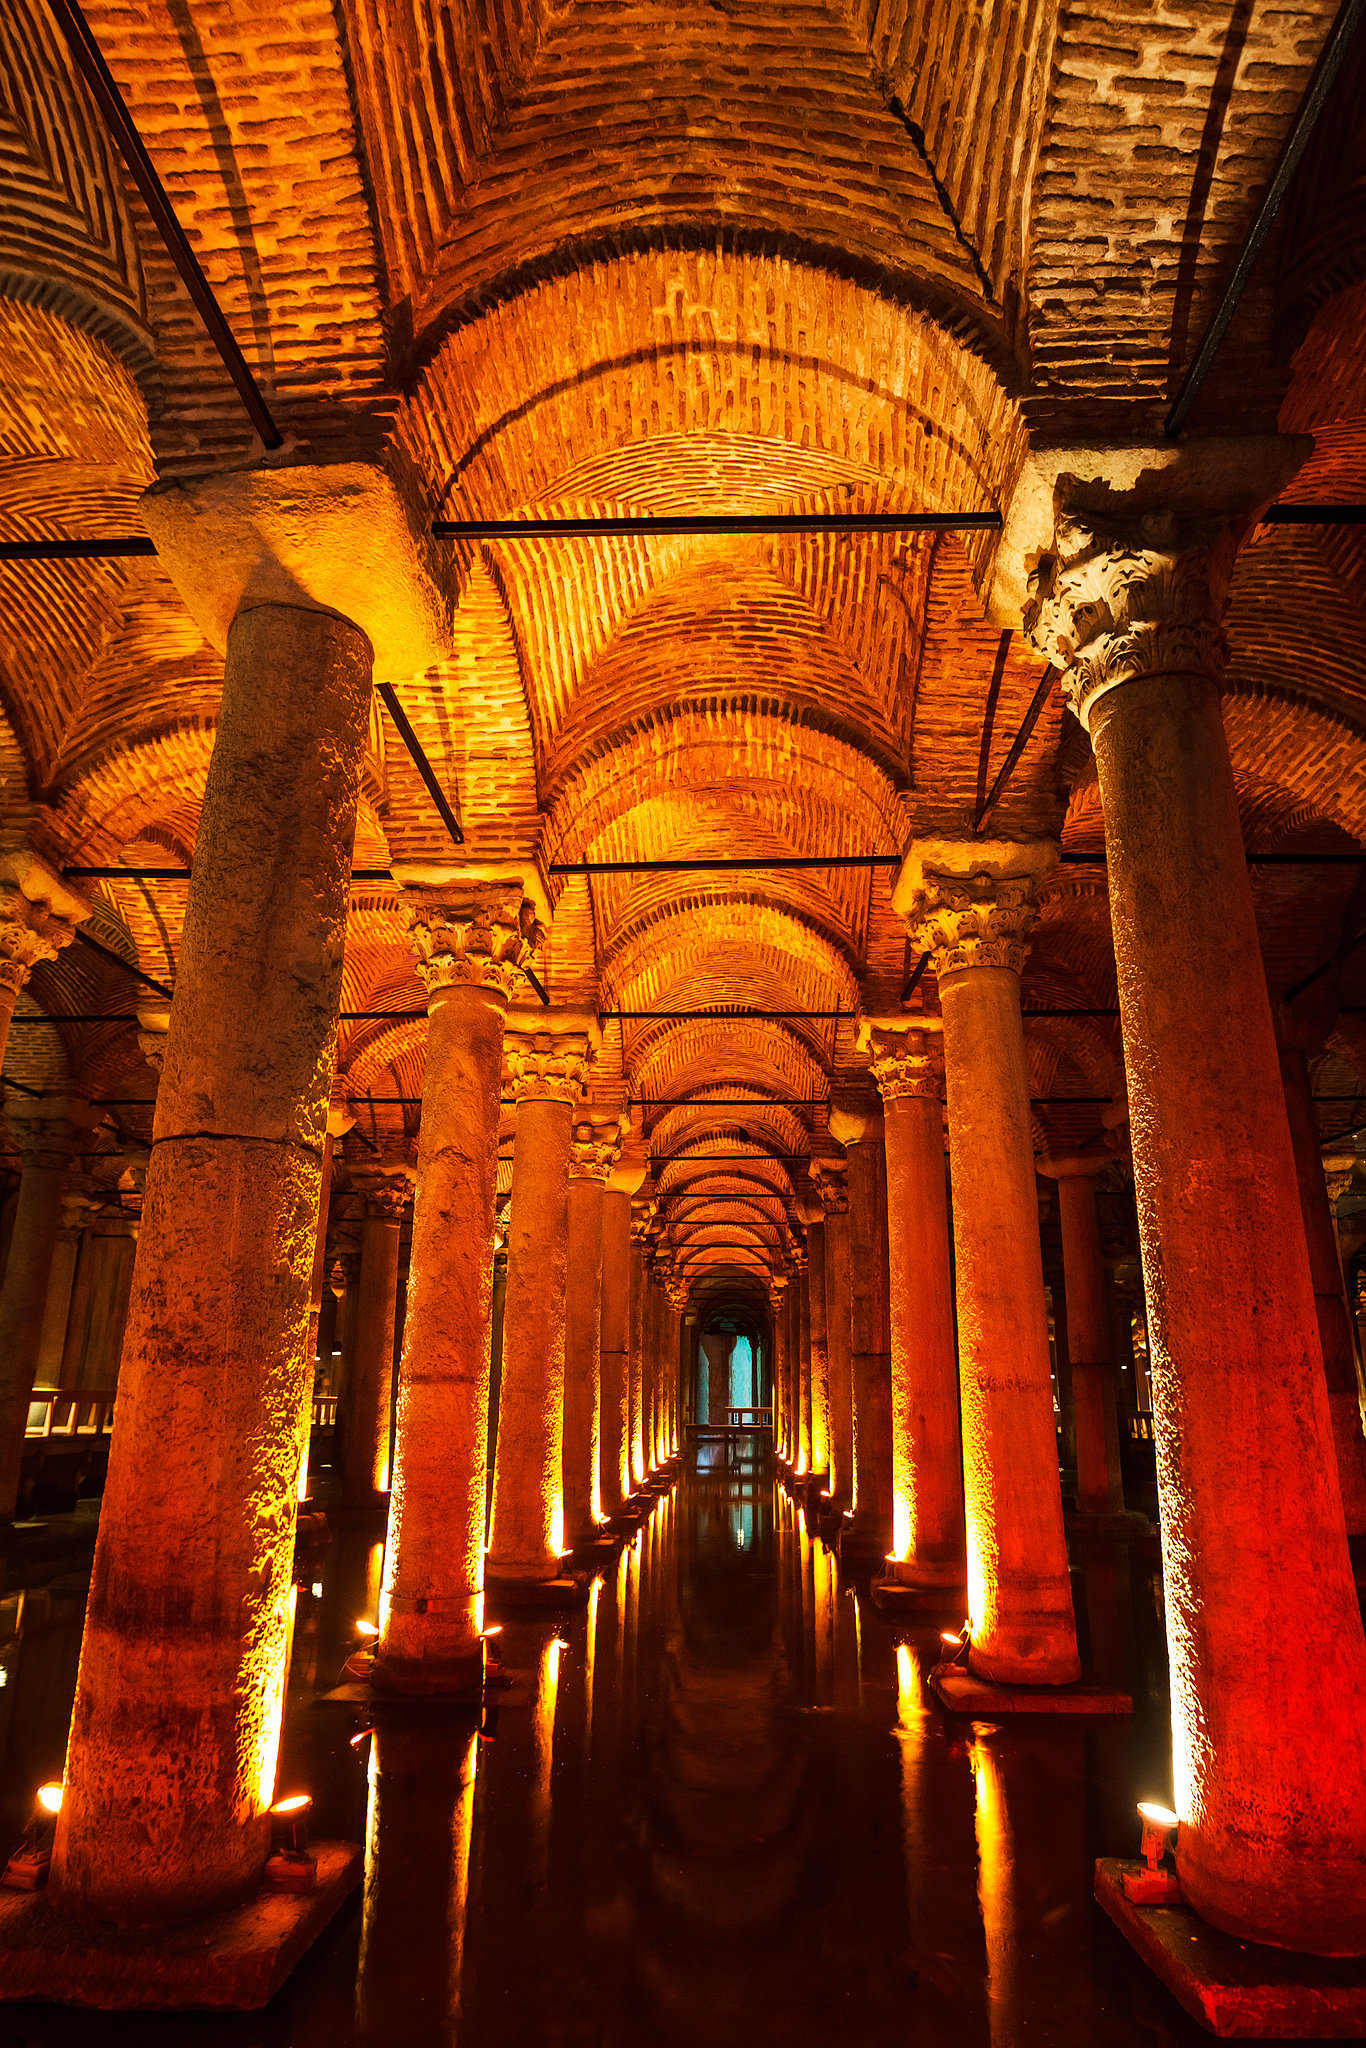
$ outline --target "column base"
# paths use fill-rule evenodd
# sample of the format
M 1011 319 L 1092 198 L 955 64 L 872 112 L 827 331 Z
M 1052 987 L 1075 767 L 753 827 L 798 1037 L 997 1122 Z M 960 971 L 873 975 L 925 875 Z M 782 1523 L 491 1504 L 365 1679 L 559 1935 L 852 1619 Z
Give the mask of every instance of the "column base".
M 1122 1510 L 1103 1511 L 1064 1510 L 1065 1535 L 1092 1541 L 1129 1541 L 1153 1534 L 1152 1525 L 1147 1516 L 1138 1511 Z
M 67 1920 L 49 1906 L 43 1893 L 0 1892 L 0 2000 L 46 2000 L 110 2011 L 206 2009 L 246 2011 L 264 2008 L 362 1879 L 364 1854 L 357 1845 L 321 1841 L 310 1846 L 316 1865 L 315 1887 L 305 1894 L 265 1891 L 244 1905 L 168 1930 L 126 1932 Z
M 872 1580 L 869 1595 L 878 1611 L 888 1615 L 952 1613 L 957 1616 L 964 1612 L 967 1600 L 965 1575 L 960 1569 L 956 1577 L 946 1577 L 939 1582 L 899 1577 L 895 1566 L 885 1577 Z M 915 1565 L 903 1565 L 902 1570 L 916 1571 Z
M 482 1701 L 484 1684 L 484 1657 L 482 1647 L 477 1654 L 458 1659 L 443 1660 L 433 1665 L 421 1664 L 386 1666 L 377 1658 L 373 1666 L 369 1686 L 369 1695 L 376 1706 L 392 1701 L 398 1705 L 407 1702 L 446 1705 L 477 1705 Z
M 882 1565 L 886 1562 L 889 1532 L 869 1522 L 860 1520 L 856 1513 L 852 1519 L 843 1519 L 839 1543 L 840 1562 L 848 1566 Z
M 1267 2039 L 1353 2039 L 1366 2035 L 1366 1959 L 1324 1959 L 1242 1941 L 1211 1926 L 1186 1905 L 1142 1906 L 1124 1897 L 1122 1878 L 1143 1868 L 1139 1862 L 1105 1858 L 1095 1862 L 1094 1896 L 1099 1904 L 1140 1957 L 1196 2020 L 1220 2038 Z
M 486 1613 L 489 1605 L 498 1613 L 539 1609 L 551 1611 L 585 1605 L 588 1599 L 590 1581 L 587 1574 L 562 1574 L 551 1580 L 504 1578 L 488 1571 L 485 1579 Z
M 1011 1714 L 1096 1715 L 1121 1715 L 1133 1712 L 1132 1696 L 1125 1691 L 1081 1680 L 1068 1685 L 1035 1687 L 997 1684 L 955 1664 L 940 1664 L 929 1673 L 929 1685 L 942 1704 L 953 1712 L 995 1717 Z

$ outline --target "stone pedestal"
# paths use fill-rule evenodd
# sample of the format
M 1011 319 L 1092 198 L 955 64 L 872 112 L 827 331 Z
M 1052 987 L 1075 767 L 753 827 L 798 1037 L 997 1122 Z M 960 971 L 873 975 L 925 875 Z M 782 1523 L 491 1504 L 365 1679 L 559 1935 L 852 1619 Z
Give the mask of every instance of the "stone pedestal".
M 887 1579 L 900 1586 L 945 1592 L 965 1586 L 962 1462 L 950 1268 L 948 1208 L 942 1126 L 943 1063 L 939 1019 L 871 1019 L 869 1050 L 884 1109 L 890 1292 L 893 1536 Z
M 510 1017 L 504 1050 L 505 1070 L 517 1110 L 509 1236 L 509 1276 L 504 1316 L 504 1351 L 492 1521 L 487 1569 L 490 1581 L 532 1584 L 556 1581 L 567 1546 L 563 1510 L 563 1447 L 568 1188 L 573 1123 L 596 1039 L 593 1020 L 570 1013 L 517 1013 Z
M 1174 1807 L 1181 1819 L 1176 1862 L 1186 1898 L 1200 1917 L 1242 1939 L 1323 1954 L 1366 1953 L 1366 1722 L 1366 1650 L 1350 1567 L 1310 1265 L 1299 1227 L 1300 1196 L 1221 709 L 1219 613 L 1232 549 L 1218 520 L 1113 509 L 1097 484 L 1085 509 L 1064 516 L 1040 565 L 1031 625 L 1038 646 L 1062 667 L 1069 700 L 1091 735 L 1100 783 L 1146 1287 L 1173 1708 Z M 1245 477 L 1246 494 L 1229 511 L 1257 503 L 1263 487 Z M 1200 444 L 1184 453 L 1198 484 Z
M 1002 1684 L 1064 1685 L 1080 1675 L 1063 1526 L 1019 983 L 1028 932 L 1033 926 L 1032 879 L 1056 862 L 1056 848 L 1035 843 L 929 841 L 913 845 L 894 890 L 894 905 L 907 919 L 915 945 L 933 953 L 941 1004 L 953 1192 L 972 1670 Z

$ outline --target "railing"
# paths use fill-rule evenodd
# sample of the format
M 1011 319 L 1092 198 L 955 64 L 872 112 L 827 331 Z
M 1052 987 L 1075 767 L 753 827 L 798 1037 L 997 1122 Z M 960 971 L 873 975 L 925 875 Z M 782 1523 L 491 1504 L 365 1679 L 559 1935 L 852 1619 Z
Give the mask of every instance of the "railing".
M 112 1433 L 116 1395 L 112 1390 L 62 1389 L 36 1389 L 31 1396 L 25 1431 L 26 1439 L 101 1437 Z
M 312 1403 L 312 1426 L 315 1430 L 330 1429 L 335 1426 L 338 1403 L 338 1397 L 334 1395 L 315 1394 Z
M 1153 1418 L 1151 1413 L 1138 1412 L 1128 1418 L 1129 1435 L 1134 1442 L 1154 1442 Z
M 755 1428 L 772 1427 L 772 1408 L 752 1405 L 743 1407 L 731 1406 L 726 1408 L 725 1413 L 726 1421 L 730 1426 Z

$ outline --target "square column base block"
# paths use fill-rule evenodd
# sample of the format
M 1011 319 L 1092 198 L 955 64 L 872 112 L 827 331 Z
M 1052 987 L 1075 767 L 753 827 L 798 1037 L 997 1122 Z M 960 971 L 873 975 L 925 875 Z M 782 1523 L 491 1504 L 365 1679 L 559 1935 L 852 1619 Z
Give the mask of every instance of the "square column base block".
M 244 1905 L 169 1930 L 126 1932 L 68 1921 L 49 1907 L 44 1894 L 0 1893 L 0 2000 L 48 2000 L 111 2011 L 205 2009 L 246 2011 L 264 2008 L 362 1879 L 364 1854 L 356 1844 L 321 1842 L 309 1845 L 317 1868 L 315 1889 L 306 1893 L 263 1892 Z
M 888 1577 L 872 1580 L 870 1594 L 874 1607 L 881 1613 L 891 1616 L 925 1614 L 938 1615 L 946 1612 L 960 1616 L 966 1604 L 966 1584 L 942 1586 L 915 1585 Z
M 1064 1530 L 1068 1536 L 1089 1541 L 1125 1542 L 1152 1535 L 1153 1527 L 1147 1516 L 1137 1511 L 1124 1511 L 1097 1513 L 1079 1510 L 1064 1510 Z
M 1148 1906 L 1136 1905 L 1123 1895 L 1122 1877 L 1143 1867 L 1138 1862 L 1100 1858 L 1095 1864 L 1095 1899 L 1141 1958 L 1195 2019 L 1221 2039 L 1351 2039 L 1366 2036 L 1366 1959 L 1317 1958 L 1242 1941 L 1207 1924 L 1186 1905 Z
M 1008 1714 L 1051 1715 L 1121 1715 L 1133 1712 L 1132 1696 L 1120 1690 L 1083 1681 L 1059 1687 L 1035 1687 L 998 1684 L 954 1665 L 939 1665 L 931 1671 L 928 1683 L 943 1705 L 952 1711 L 994 1718 Z
M 585 1575 L 564 1575 L 548 1581 L 501 1579 L 489 1574 L 485 1581 L 486 1602 L 499 1614 L 510 1611 L 541 1610 L 551 1611 L 585 1605 L 589 1594 L 589 1578 Z

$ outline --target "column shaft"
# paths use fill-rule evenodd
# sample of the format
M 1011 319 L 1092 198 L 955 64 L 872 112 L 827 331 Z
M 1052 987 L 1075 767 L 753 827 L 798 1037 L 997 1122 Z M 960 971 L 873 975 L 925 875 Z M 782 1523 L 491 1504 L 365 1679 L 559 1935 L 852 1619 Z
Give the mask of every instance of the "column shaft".
M 850 1269 L 849 1219 L 846 1206 L 840 1205 L 827 1210 L 826 1235 L 826 1305 L 830 1403 L 830 1483 L 833 1506 L 843 1510 L 851 1503 L 853 1490 L 853 1423 L 851 1341 L 852 1287 Z
M 68 1168 L 65 1125 L 49 1126 L 54 1149 L 26 1149 L 13 1232 L 0 1297 L 0 1521 L 13 1518 L 17 1502 L 28 1412 L 42 1340 L 49 1281 L 61 1221 L 63 1188 Z
M 600 1423 L 600 1482 L 603 1513 L 609 1517 L 617 1513 L 633 1488 L 630 1474 L 629 1355 L 630 1288 L 631 1270 L 630 1193 L 610 1186 L 604 1195 L 602 1227 L 601 1384 Z
M 597 1532 L 600 1509 L 600 1357 L 602 1326 L 602 1274 L 604 1187 L 601 1179 L 575 1176 L 569 1182 L 564 1415 L 564 1492 L 565 1542 L 572 1547 L 591 1540 Z
M 798 1350 L 797 1354 L 799 1389 L 799 1437 L 797 1469 L 803 1477 L 813 1471 L 812 1448 L 812 1388 L 808 1265 L 803 1261 L 797 1277 Z
M 830 1412 L 826 1296 L 826 1230 L 823 1212 L 807 1226 L 808 1269 L 807 1276 L 809 1312 L 811 1391 L 811 1470 L 814 1475 L 828 1479 L 830 1468 Z
M 643 1332 L 646 1281 L 643 1246 L 638 1236 L 632 1235 L 630 1264 L 628 1386 L 630 1491 L 634 1492 L 643 1484 L 646 1474 L 642 1409 L 643 1382 L 642 1378 Z
M 360 1268 L 354 1310 L 354 1332 L 344 1434 L 343 1501 L 350 1508 L 378 1505 L 390 1489 L 393 1362 L 401 1219 L 396 1206 L 387 1200 L 383 1208 L 369 1204 L 361 1232 Z
M 851 1287 L 851 1370 L 853 1405 L 854 1513 L 845 1541 L 872 1559 L 883 1560 L 891 1545 L 893 1525 L 889 1291 L 885 1159 L 881 1119 L 877 1119 L 858 1142 L 849 1144 L 849 1215 Z
M 1077 1506 L 1083 1513 L 1122 1513 L 1124 1502 L 1108 1306 L 1097 1216 L 1094 1178 L 1089 1174 L 1061 1175 L 1058 1185 L 1066 1299 L 1066 1330 L 1071 1376 L 1077 1463 Z

